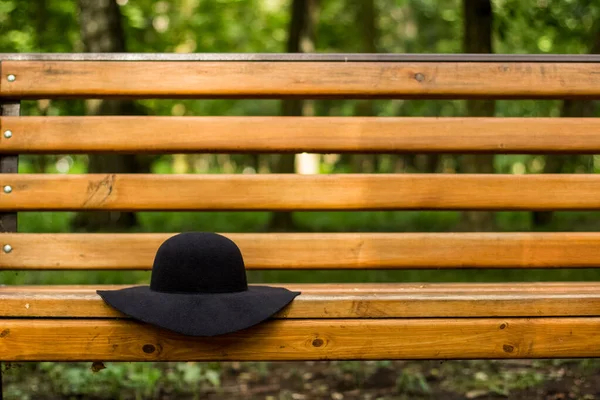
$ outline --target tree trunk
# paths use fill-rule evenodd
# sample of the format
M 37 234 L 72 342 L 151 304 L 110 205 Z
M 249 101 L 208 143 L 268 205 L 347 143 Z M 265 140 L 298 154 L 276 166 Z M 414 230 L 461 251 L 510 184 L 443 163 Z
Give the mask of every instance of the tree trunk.
M 355 19 L 360 37 L 360 52 L 365 53 L 378 53 L 378 44 L 379 33 L 377 25 L 377 9 L 373 0 L 358 0 L 355 5 L 356 14 Z M 379 156 L 376 154 L 354 154 L 351 158 L 352 171 L 358 173 L 367 173 L 378 172 L 379 168 Z M 371 116 L 375 115 L 374 104 L 372 100 L 361 100 L 356 103 L 354 114 L 357 116 Z
M 317 0 L 293 0 L 291 8 L 291 16 L 288 41 L 286 49 L 288 53 L 293 53 L 314 52 L 315 48 L 315 28 L 317 17 Z M 281 114 L 285 116 L 294 116 L 309 115 L 313 113 L 313 106 L 312 102 L 296 99 L 282 100 Z M 273 212 L 269 224 L 269 229 L 275 231 L 288 231 L 295 230 L 291 212 Z M 295 155 L 290 154 L 276 156 L 271 171 L 275 173 L 295 173 Z
M 115 0 L 79 0 L 81 33 L 82 41 L 87 52 L 126 52 L 125 37 L 119 7 Z M 137 224 L 135 214 L 130 212 L 85 212 L 78 214 L 73 223 L 75 230 L 84 231 L 113 230 L 125 230 Z M 128 173 L 143 172 L 136 157 L 132 155 L 109 154 L 105 155 L 89 155 L 88 173 Z M 139 113 L 134 102 L 122 100 L 91 100 L 87 102 L 88 114 L 95 115 L 131 115 Z
M 35 26 L 37 30 L 36 41 L 37 47 L 39 52 L 48 52 L 50 47 L 51 47 L 49 42 L 51 39 L 51 35 L 45 34 L 48 30 L 47 28 L 48 16 L 48 11 L 47 0 L 39 0 L 35 2 L 34 12 Z
M 493 18 L 490 0 L 464 0 L 464 49 L 466 53 L 492 53 L 492 30 Z M 474 231 L 490 231 L 494 229 L 494 214 L 490 212 L 467 211 L 462 213 L 462 225 L 464 229 Z M 494 155 L 463 155 L 461 169 L 462 173 L 494 173 Z M 468 116 L 493 116 L 495 112 L 495 100 L 468 100 L 467 104 Z

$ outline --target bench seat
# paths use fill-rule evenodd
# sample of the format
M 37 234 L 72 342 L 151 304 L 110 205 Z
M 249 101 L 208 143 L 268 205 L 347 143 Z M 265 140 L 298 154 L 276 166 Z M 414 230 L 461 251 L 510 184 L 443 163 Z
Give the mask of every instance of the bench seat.
M 501 317 L 600 316 L 600 282 L 548 282 L 544 283 L 511 283 L 475 284 L 471 283 L 407 284 L 386 283 L 364 284 L 291 284 L 279 285 L 302 293 L 289 306 L 275 316 L 276 319 L 291 319 L 312 318 L 319 319 L 342 318 L 380 318 Z M 117 289 L 132 286 L 128 285 L 41 285 L 29 286 L 12 285 L 0 287 L 0 318 L 18 318 L 126 318 L 126 316 L 106 305 L 95 290 Z
M 241 332 L 214 338 L 190 338 L 133 321 L 103 303 L 96 290 L 123 286 L 94 285 L 10 286 L 0 287 L 0 351 L 5 361 L 50 360 L 70 361 L 265 360 L 379 359 L 432 359 L 590 357 L 600 356 L 600 283 L 571 282 L 466 284 L 459 283 L 421 284 L 289 284 L 284 286 L 303 292 L 293 303 L 268 322 Z

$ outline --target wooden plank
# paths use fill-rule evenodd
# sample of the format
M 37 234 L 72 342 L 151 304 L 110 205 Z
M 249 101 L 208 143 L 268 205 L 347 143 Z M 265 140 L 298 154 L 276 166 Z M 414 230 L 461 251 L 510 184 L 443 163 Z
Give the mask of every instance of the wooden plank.
M 290 305 L 276 315 L 275 319 L 372 318 L 505 317 L 600 316 L 600 283 L 529 284 L 523 283 L 497 284 L 336 284 L 288 284 L 282 285 L 302 293 Z M 0 318 L 129 318 L 105 304 L 96 293 L 96 289 L 113 290 L 127 286 L 88 286 L 84 288 L 57 287 L 53 286 L 38 287 L 18 286 L 0 287 Z
M 0 130 L 11 130 L 13 134 L 10 140 L 0 136 L 2 151 L 13 153 L 77 153 L 144 152 L 157 153 L 222 152 L 227 153 L 260 152 L 267 153 L 290 152 L 316 152 L 321 153 L 370 152 L 391 153 L 414 152 L 439 153 L 549 153 L 600 152 L 600 121 L 596 118 L 464 118 L 328 117 L 184 117 L 93 116 L 85 117 L 0 117 Z
M 269 233 L 249 234 L 223 233 L 237 243 L 242 251 L 247 269 L 373 269 L 486 268 L 581 268 L 600 267 L 600 233 L 585 232 L 581 233 L 526 233 L 517 232 L 513 233 Z M 0 253 L 0 270 L 151 270 L 156 251 L 162 242 L 175 233 L 131 234 L 112 234 L 0 234 L 0 246 L 8 244 L 13 248 L 9 254 Z
M 0 96 L 24 98 L 138 97 L 143 98 L 280 98 L 284 97 L 391 98 L 600 98 L 600 65 L 593 63 L 441 62 L 437 63 L 425 62 L 291 62 L 213 61 L 199 62 L 61 61 L 2 61 L 3 72 L 0 82 Z M 14 82 L 8 82 L 8 74 L 16 75 Z
M 6 361 L 193 361 L 225 360 L 248 361 L 356 359 L 468 359 L 600 357 L 600 318 L 581 318 L 426 319 L 322 320 L 300 320 L 270 321 L 240 332 L 209 338 L 183 336 L 131 321 L 90 320 L 0 319 L 0 353 Z
M 70 175 L 46 174 L 0 174 L 0 183 L 12 186 L 12 194 L 0 194 L 0 210 L 24 211 L 33 210 L 247 210 L 502 210 L 587 210 L 600 209 L 600 176 L 593 174 L 496 175 L 480 174 L 359 174 L 305 175 L 288 174 L 234 175 L 218 174 L 210 175 L 104 174 Z

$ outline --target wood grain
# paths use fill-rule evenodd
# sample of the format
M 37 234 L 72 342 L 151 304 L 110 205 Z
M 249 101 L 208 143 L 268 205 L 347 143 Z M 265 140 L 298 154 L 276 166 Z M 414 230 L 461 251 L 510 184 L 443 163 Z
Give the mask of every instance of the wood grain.
M 478 174 L 370 174 L 306 175 L 286 174 L 236 175 L 217 174 L 212 175 L 102 174 L 72 175 L 44 174 L 0 174 L 0 184 L 12 186 L 12 194 L 0 193 L 0 210 L 24 211 L 33 210 L 277 210 L 541 210 L 587 210 L 600 209 L 600 176 L 593 174 L 496 175 Z
M 216 62 L 167 62 L 55 61 L 3 61 L 0 82 L 0 96 L 18 98 L 73 98 L 90 97 L 95 98 L 118 97 L 163 98 L 239 98 L 323 97 L 388 98 L 596 98 L 600 97 L 600 67 L 597 63 L 437 62 L 247 62 L 240 61 Z M 8 82 L 7 77 L 10 73 L 16 76 L 15 82 Z
M 240 247 L 247 269 L 316 269 L 481 268 L 555 268 L 600 267 L 600 233 L 515 233 L 271 233 L 249 234 L 223 233 Z M 6 233 L 0 235 L 0 246 L 8 244 L 14 249 L 9 253 L 0 253 L 0 270 L 150 270 L 159 245 L 175 233 L 139 234 L 26 234 Z
M 337 320 L 300 320 L 270 321 L 240 332 L 211 338 L 198 338 L 179 335 L 132 321 L 37 319 L 0 319 L 0 353 L 6 361 L 130 361 L 289 360 L 368 359 L 450 359 L 555 358 L 600 357 L 600 318 L 576 318 L 411 319 Z
M 392 153 L 412 152 L 475 153 L 548 153 L 600 152 L 600 121 L 596 118 L 460 118 L 332 117 L 181 117 L 92 116 L 86 117 L 0 117 L 0 131 L 8 129 L 14 133 L 10 139 L 0 137 L 1 150 L 12 153 L 79 153 L 142 152 L 159 153 L 218 152 L 229 153 L 252 152 L 274 153 L 281 152 L 369 152 Z
M 286 284 L 282 286 L 302 293 L 288 306 L 273 317 L 277 319 L 367 318 L 397 318 L 488 317 L 597 316 L 600 312 L 600 283 L 575 283 L 545 284 L 511 283 L 507 284 L 301 284 Z M 113 290 L 127 287 L 97 285 L 78 288 L 52 286 L 39 287 L 21 286 L 0 287 L 0 318 L 39 318 L 129 318 L 105 304 L 96 293 L 96 289 Z

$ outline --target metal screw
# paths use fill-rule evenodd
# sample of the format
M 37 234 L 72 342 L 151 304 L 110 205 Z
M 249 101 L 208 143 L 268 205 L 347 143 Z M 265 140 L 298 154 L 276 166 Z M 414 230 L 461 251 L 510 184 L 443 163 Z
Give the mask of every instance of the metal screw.
M 4 193 L 9 194 L 12 192 L 12 187 L 8 185 L 4 186 L 3 189 Z
M 419 73 L 415 74 L 414 78 L 419 82 L 420 82 L 424 81 L 425 77 L 422 73 Z
M 4 254 L 5 253 L 10 253 L 12 250 L 12 246 L 9 244 L 5 244 L 3 247 Z
M 4 137 L 8 139 L 12 137 L 12 131 L 10 130 L 6 130 L 4 133 Z
M 10 74 L 7 76 L 7 80 L 10 82 L 14 82 L 16 80 L 16 76 L 14 74 Z

